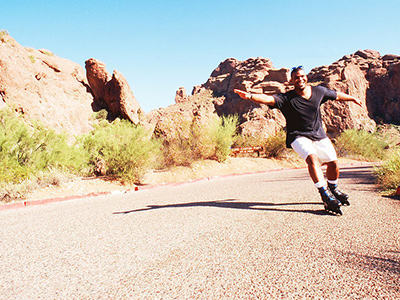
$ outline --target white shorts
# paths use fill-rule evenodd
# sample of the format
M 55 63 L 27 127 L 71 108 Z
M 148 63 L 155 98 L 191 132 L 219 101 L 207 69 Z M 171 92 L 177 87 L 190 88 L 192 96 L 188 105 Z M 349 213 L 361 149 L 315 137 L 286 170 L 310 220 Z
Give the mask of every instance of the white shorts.
M 327 138 L 317 141 L 313 141 L 306 137 L 297 137 L 291 145 L 294 151 L 300 155 L 304 160 L 311 154 L 317 155 L 321 163 L 320 164 L 337 160 L 337 157 L 335 149 L 332 144 L 329 138 Z

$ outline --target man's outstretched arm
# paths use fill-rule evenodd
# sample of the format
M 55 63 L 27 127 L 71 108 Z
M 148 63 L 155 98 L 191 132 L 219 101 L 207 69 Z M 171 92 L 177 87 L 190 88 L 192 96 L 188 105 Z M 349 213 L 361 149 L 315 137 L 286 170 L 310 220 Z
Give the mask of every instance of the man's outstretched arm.
M 341 92 L 337 92 L 337 96 L 336 101 L 351 101 L 355 103 L 361 107 L 362 107 L 362 101 L 354 97 L 347 94 Z
M 244 91 L 236 89 L 235 88 L 234 92 L 239 95 L 242 99 L 250 100 L 256 103 L 269 105 L 273 106 L 275 104 L 275 100 L 273 96 L 271 96 L 263 94 L 254 94 Z

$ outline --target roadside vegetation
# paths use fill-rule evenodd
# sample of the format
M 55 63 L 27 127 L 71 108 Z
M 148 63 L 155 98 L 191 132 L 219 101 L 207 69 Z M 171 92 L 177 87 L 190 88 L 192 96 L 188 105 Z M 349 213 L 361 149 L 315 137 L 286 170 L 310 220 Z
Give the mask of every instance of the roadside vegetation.
M 225 161 L 230 155 L 230 148 L 236 135 L 237 117 L 227 117 L 217 118 L 206 124 L 200 124 L 196 118 L 192 122 L 182 123 L 169 140 L 154 136 L 143 127 L 134 125 L 128 121 L 117 119 L 111 123 L 107 119 L 107 114 L 104 110 L 94 114 L 93 119 L 94 130 L 78 137 L 72 144 L 65 134 L 60 134 L 39 125 L 28 126 L 21 116 L 8 109 L 0 111 L 0 199 L 4 202 L 23 198 L 32 190 L 43 186 L 59 184 L 75 176 L 89 176 L 103 175 L 127 184 L 139 183 L 145 173 L 151 169 L 161 169 L 179 165 L 189 166 L 195 161 L 205 159 L 212 159 L 221 162 Z
M 374 133 L 370 133 L 365 131 L 352 129 L 343 132 L 338 138 L 335 145 L 339 156 L 371 161 L 383 160 L 387 154 L 386 148 L 389 146 L 387 141 L 378 132 Z
M 85 174 L 87 167 L 87 154 L 80 145 L 68 143 L 68 137 L 64 134 L 59 134 L 52 130 L 47 129 L 39 124 L 27 125 L 20 116 L 8 109 L 0 110 L 0 199 L 9 199 L 22 197 L 28 192 L 36 187 L 49 182 L 59 182 L 62 177 L 67 177 L 61 174 Z
M 215 160 L 219 162 L 225 162 L 231 154 L 231 147 L 255 147 L 262 148 L 262 158 L 291 159 L 293 151 L 285 148 L 285 131 L 280 131 L 275 135 L 267 138 L 247 137 L 238 134 L 238 116 L 217 117 L 209 122 L 201 123 L 196 117 L 189 121 L 183 121 L 173 129 L 169 137 L 153 135 L 143 127 L 134 125 L 127 121 L 117 119 L 111 123 L 107 119 L 107 111 L 101 111 L 93 115 L 93 131 L 78 137 L 72 143 L 66 135 L 47 129 L 39 124 L 28 125 L 21 116 L 10 110 L 0 110 L 0 201 L 6 202 L 25 198 L 31 190 L 50 185 L 58 185 L 76 176 L 89 177 L 103 175 L 127 184 L 139 183 L 148 170 L 159 170 L 179 166 L 190 166 L 198 160 Z M 388 136 L 388 130 L 379 130 L 373 134 L 362 131 L 352 130 L 345 131 L 337 140 L 335 145 L 340 156 L 376 162 L 375 174 L 382 189 L 392 191 L 400 182 L 400 162 L 399 143 L 400 129 L 392 125 L 390 132 L 396 134 Z
M 181 166 L 190 166 L 194 161 L 207 159 L 211 159 L 219 162 L 223 162 L 230 156 L 230 148 L 236 138 L 236 134 L 238 119 L 236 116 L 226 116 L 228 117 L 215 118 L 206 123 L 201 123 L 199 119 L 195 117 L 191 120 L 180 120 L 179 125 L 170 124 L 171 133 L 167 137 L 159 136 L 162 146 L 162 167 Z
M 400 126 L 390 125 L 381 125 L 375 133 L 370 133 L 358 130 L 348 130 L 342 133 L 337 140 L 336 145 L 337 151 L 340 156 L 375 162 L 375 174 L 377 182 L 384 193 L 389 195 L 394 194 L 396 189 L 400 184 Z

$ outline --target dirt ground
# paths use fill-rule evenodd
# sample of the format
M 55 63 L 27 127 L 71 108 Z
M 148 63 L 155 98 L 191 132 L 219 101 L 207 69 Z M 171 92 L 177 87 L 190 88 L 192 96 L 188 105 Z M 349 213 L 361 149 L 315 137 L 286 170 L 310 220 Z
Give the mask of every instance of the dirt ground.
M 123 185 L 115 180 L 110 180 L 106 178 L 76 178 L 63 182 L 58 185 L 51 185 L 31 192 L 24 201 L 42 200 L 47 199 L 72 196 L 87 195 L 92 193 L 107 192 L 123 192 L 134 189 L 137 187 L 160 185 L 164 184 L 188 182 L 194 180 L 236 174 L 252 173 L 287 168 L 294 168 L 305 167 L 305 163 L 300 158 L 293 158 L 289 160 L 283 160 L 259 158 L 234 158 L 232 157 L 223 163 L 219 163 L 215 161 L 208 160 L 195 162 L 191 167 L 175 167 L 168 170 L 158 171 L 151 171 L 147 173 L 139 186 L 131 185 Z M 348 164 L 356 162 L 350 159 L 339 159 L 340 164 Z

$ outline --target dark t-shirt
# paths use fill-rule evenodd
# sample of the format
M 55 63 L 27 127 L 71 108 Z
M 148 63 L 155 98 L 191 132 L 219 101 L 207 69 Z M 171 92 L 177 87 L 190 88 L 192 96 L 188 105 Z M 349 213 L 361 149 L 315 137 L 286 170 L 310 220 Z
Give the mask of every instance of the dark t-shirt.
M 309 100 L 298 95 L 294 90 L 284 93 L 274 95 L 275 105 L 272 107 L 280 109 L 285 117 L 287 125 L 287 133 L 286 144 L 289 149 L 291 144 L 297 137 L 302 136 L 307 137 L 314 141 L 317 141 L 327 137 L 322 125 L 320 105 L 329 100 L 335 100 L 337 96 L 336 92 L 321 86 L 317 86 L 312 88 L 312 94 Z

